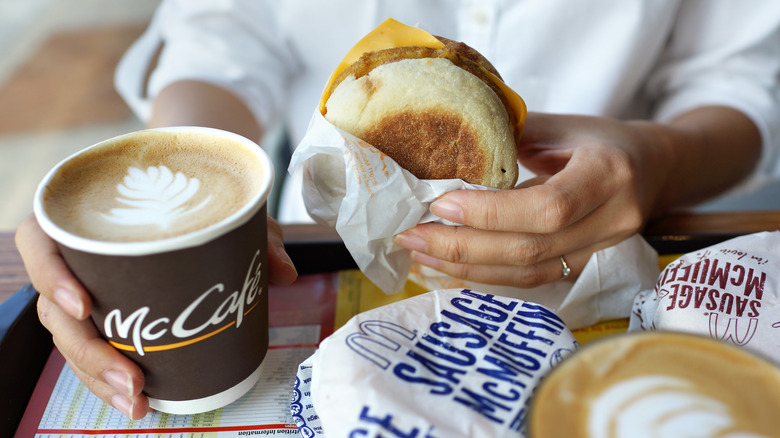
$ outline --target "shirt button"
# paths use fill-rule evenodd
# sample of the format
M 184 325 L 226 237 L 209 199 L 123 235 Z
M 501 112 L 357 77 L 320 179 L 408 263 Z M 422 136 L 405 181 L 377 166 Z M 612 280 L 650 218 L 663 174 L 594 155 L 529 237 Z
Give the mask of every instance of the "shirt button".
M 470 15 L 473 22 L 478 25 L 483 26 L 487 23 L 488 19 L 487 14 L 482 10 L 473 10 Z

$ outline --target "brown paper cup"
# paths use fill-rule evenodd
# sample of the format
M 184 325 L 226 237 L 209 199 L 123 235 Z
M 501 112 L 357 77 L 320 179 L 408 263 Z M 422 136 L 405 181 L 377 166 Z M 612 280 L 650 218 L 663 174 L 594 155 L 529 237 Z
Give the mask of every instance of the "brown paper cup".
M 274 177 L 271 161 L 255 143 L 237 135 L 212 129 L 186 127 L 142 131 L 102 142 L 70 157 L 54 168 L 42 181 L 35 198 L 34 211 L 44 231 L 56 241 L 68 266 L 91 294 L 94 302 L 92 317 L 98 329 L 113 346 L 140 365 L 145 375 L 144 391 L 154 409 L 173 414 L 191 414 L 223 407 L 244 395 L 259 380 L 268 345 L 267 257 L 266 201 Z M 244 160 L 245 167 L 261 176 L 248 198 L 233 212 L 206 227 L 176 235 L 149 240 L 111 241 L 76 234 L 53 217 L 48 209 L 50 188 L 66 164 L 96 150 L 118 144 L 133 145 L 136 136 L 142 137 L 150 134 L 172 135 L 174 147 L 180 137 L 205 136 L 204 148 L 237 148 L 250 159 Z M 229 198 L 234 195 L 227 186 L 214 196 Z M 208 183 L 201 183 L 199 189 L 209 189 Z

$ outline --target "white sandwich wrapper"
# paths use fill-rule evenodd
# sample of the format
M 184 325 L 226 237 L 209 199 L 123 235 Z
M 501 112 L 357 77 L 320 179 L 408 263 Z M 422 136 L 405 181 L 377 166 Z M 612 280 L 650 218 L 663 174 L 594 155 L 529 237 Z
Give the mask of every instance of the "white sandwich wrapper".
M 390 436 L 423 438 L 473 436 L 497 437 L 522 436 L 530 397 L 541 378 L 579 346 L 571 332 L 555 313 L 538 304 L 462 289 L 434 291 L 359 314 L 322 342 L 318 351 L 300 366 L 292 395 L 291 410 L 302 437 Z
M 684 255 L 667 266 L 661 274 L 654 288 L 641 292 L 636 296 L 628 331 L 645 330 L 678 331 L 704 335 L 743 347 L 780 365 L 780 231 L 754 233 L 739 237 Z
M 432 214 L 429 209 L 431 203 L 445 193 L 455 190 L 495 190 L 487 187 L 470 184 L 458 179 L 420 180 L 373 146 L 335 127 L 315 109 L 306 134 L 294 152 L 288 169 L 290 173 L 303 172 L 303 198 L 308 212 L 317 222 L 335 228 L 362 272 L 380 289 L 389 294 L 401 291 L 408 279 L 428 290 L 467 288 L 542 304 L 554 311 L 573 329 L 591 325 L 601 321 L 628 317 L 635 295 L 640 291 L 652 288 L 659 274 L 657 253 L 641 236 L 635 235 L 617 245 L 595 253 L 584 268 L 576 282 L 561 281 L 530 289 L 482 284 L 460 280 L 412 262 L 409 251 L 394 244 L 393 237 L 399 233 L 422 223 L 435 222 L 455 225 Z M 322 158 L 335 161 L 339 166 L 319 167 L 315 176 L 310 162 Z M 520 166 L 520 181 L 533 177 L 529 171 Z M 321 176 L 324 170 L 336 175 Z

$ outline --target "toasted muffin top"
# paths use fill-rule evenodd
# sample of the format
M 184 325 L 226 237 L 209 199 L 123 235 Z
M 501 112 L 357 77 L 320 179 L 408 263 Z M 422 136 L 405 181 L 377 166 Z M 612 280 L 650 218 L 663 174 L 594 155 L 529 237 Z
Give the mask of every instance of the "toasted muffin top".
M 334 125 L 372 144 L 420 179 L 438 179 L 459 178 L 471 183 L 502 189 L 514 187 L 518 175 L 516 147 L 519 136 L 516 117 L 502 92 L 488 76 L 489 72 L 498 76 L 493 66 L 474 50 L 464 44 L 443 39 L 444 48 L 410 47 L 393 48 L 365 54 L 333 81 L 326 105 L 325 118 Z

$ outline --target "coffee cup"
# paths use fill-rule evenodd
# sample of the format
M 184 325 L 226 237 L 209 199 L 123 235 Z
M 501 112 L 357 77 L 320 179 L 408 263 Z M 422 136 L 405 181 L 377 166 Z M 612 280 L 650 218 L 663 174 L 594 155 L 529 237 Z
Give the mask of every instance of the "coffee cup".
M 34 213 L 43 230 L 56 242 L 68 266 L 93 297 L 92 320 L 108 342 L 138 364 L 146 376 L 144 389 L 152 408 L 168 413 L 189 414 L 212 410 L 229 404 L 245 394 L 259 380 L 268 344 L 267 249 L 266 201 L 274 178 L 271 161 L 257 144 L 239 135 L 219 130 L 199 127 L 175 127 L 140 131 L 105 140 L 67 158 L 52 169 L 40 183 L 34 199 Z
M 663 436 L 741 436 L 762 437 L 777 436 L 780 410 L 780 369 L 768 360 L 757 356 L 743 348 L 703 336 L 670 332 L 634 332 L 593 342 L 567 358 L 544 379 L 532 399 L 529 416 L 528 436 L 533 438 L 556 437 L 630 437 L 635 438 Z

